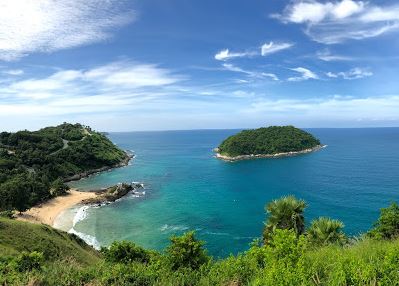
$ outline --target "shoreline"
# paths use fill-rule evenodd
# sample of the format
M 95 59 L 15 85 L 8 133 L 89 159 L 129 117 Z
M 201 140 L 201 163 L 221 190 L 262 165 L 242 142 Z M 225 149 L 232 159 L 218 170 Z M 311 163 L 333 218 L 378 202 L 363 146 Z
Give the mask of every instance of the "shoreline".
M 326 145 L 317 145 L 317 146 L 303 150 L 299 151 L 284 152 L 280 153 L 272 154 L 254 154 L 246 155 L 230 156 L 219 154 L 221 153 L 216 153 L 215 157 L 218 159 L 231 162 L 243 160 L 248 160 L 264 158 L 278 158 L 294 156 L 305 154 L 318 151 L 328 146 Z M 216 151 L 219 148 L 215 148 Z
M 84 178 L 86 178 L 92 175 L 118 168 L 124 167 L 129 165 L 129 162 L 135 157 L 134 154 L 130 154 L 126 151 L 125 150 L 126 157 L 120 162 L 111 166 L 106 166 L 96 169 L 94 169 L 79 173 L 69 177 L 65 178 L 64 179 L 64 183 L 72 182 L 74 181 L 78 181 Z
M 84 203 L 84 200 L 92 199 L 98 196 L 98 194 L 94 192 L 86 191 L 85 192 L 76 190 L 77 189 L 72 189 L 65 195 L 56 197 L 40 204 L 20 214 L 15 215 L 17 220 L 25 221 L 33 223 L 41 223 L 53 226 L 56 219 L 61 213 L 68 209 L 73 207 Z

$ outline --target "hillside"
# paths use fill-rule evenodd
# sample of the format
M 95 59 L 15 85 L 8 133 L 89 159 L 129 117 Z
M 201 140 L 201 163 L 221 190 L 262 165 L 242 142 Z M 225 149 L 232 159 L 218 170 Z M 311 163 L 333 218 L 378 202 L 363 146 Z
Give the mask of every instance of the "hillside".
M 57 230 L 46 225 L 40 225 L 24 222 L 2 218 L 0 216 L 0 250 L 1 256 L 16 256 L 20 254 L 24 251 L 29 252 L 37 251 L 43 253 L 44 257 L 47 261 L 54 261 L 67 258 L 72 258 L 77 262 L 85 265 L 89 265 L 99 261 L 100 257 L 99 253 L 89 246 L 81 239 L 74 235 Z
M 0 285 L 167 285 L 227 285 L 231 286 L 260 285 L 399 285 L 399 243 L 398 239 L 399 206 L 394 204 L 382 210 L 381 215 L 373 230 L 366 235 L 355 238 L 347 238 L 342 231 L 343 223 L 327 218 L 314 219 L 308 228 L 298 227 L 298 223 L 304 226 L 305 222 L 301 219 L 292 224 L 292 217 L 300 218 L 306 206 L 304 202 L 289 196 L 273 201 L 266 206 L 268 216 L 265 225 L 264 241 L 255 241 L 248 250 L 240 254 L 222 259 L 213 259 L 208 256 L 204 247 L 204 242 L 197 240 L 193 232 L 171 237 L 170 245 L 162 252 L 147 250 L 131 242 L 115 242 L 100 254 L 84 244 L 80 239 L 43 225 L 35 225 L 0 218 Z
M 49 127 L 36 131 L 21 131 L 14 133 L 0 132 L 0 210 L 15 209 L 22 211 L 36 204 L 49 198 L 63 193 L 67 188 L 62 182 L 68 179 L 80 177 L 96 170 L 117 166 L 127 163 L 129 156 L 110 141 L 106 136 L 94 131 L 89 127 L 78 124 L 71 124 L 65 123 L 55 127 Z
M 309 133 L 292 126 L 271 126 L 271 127 L 248 130 L 244 130 L 235 135 L 229 137 L 223 141 L 217 149 L 219 154 L 232 157 L 244 155 L 272 155 L 280 153 L 296 152 L 314 148 L 320 145 L 320 141 Z

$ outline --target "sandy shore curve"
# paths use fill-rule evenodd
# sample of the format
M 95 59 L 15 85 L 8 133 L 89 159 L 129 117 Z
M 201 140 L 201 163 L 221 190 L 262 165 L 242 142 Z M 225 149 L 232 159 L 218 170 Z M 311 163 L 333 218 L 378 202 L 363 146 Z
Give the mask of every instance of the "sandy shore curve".
M 67 194 L 63 196 L 59 196 L 49 200 L 26 211 L 21 214 L 16 214 L 16 219 L 23 221 L 26 221 L 34 223 L 43 223 L 48 225 L 53 226 L 55 220 L 60 213 L 67 209 L 79 204 L 84 200 L 96 197 L 98 195 L 94 192 L 85 192 L 79 191 L 75 189 L 71 189 Z

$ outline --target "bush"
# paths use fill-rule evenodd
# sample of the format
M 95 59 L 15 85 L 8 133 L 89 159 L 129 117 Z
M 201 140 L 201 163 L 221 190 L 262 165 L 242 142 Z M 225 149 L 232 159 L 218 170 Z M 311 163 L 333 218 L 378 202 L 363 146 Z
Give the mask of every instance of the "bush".
M 43 253 L 34 251 L 30 253 L 26 252 L 22 252 L 21 254 L 17 256 L 13 262 L 15 266 L 15 269 L 21 272 L 30 271 L 34 269 L 40 269 L 44 260 L 44 258 Z
M 104 254 L 106 261 L 110 262 L 119 263 L 128 263 L 136 261 L 137 262 L 148 262 L 150 257 L 149 253 L 141 247 L 132 242 L 126 241 L 122 241 L 118 242 L 113 242 L 109 248 L 102 248 L 101 252 Z
M 170 240 L 171 242 L 166 251 L 170 265 L 174 269 L 184 268 L 197 269 L 202 265 L 209 261 L 209 257 L 203 247 L 204 243 L 203 241 L 200 241 L 195 238 L 195 231 L 190 231 L 179 237 L 177 236 L 172 236 Z
M 50 192 L 52 196 L 56 196 L 65 195 L 69 189 L 70 189 L 68 185 L 65 184 L 61 178 L 56 179 L 51 185 L 51 189 Z
M 382 239 L 390 239 L 399 237 L 399 207 L 397 203 L 392 203 L 388 208 L 382 208 L 380 212 L 380 216 L 375 224 L 373 229 L 367 234 L 373 238 Z
M 345 226 L 342 222 L 338 220 L 334 220 L 326 217 L 321 217 L 312 221 L 311 225 L 307 231 L 307 238 L 310 244 L 315 246 L 319 246 L 331 244 L 336 244 L 343 245 L 346 241 L 345 235 L 341 229 Z
M 2 217 L 12 219 L 13 217 L 13 211 L 9 210 L 5 210 L 7 211 L 0 211 L 0 217 Z

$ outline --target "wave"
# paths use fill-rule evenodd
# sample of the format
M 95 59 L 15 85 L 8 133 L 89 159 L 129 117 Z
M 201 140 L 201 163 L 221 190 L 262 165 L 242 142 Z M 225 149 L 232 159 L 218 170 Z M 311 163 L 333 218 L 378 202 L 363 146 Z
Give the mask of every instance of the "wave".
M 74 234 L 83 240 L 89 245 L 93 247 L 98 250 L 102 247 L 96 237 L 91 235 L 80 232 L 75 230 L 75 228 L 76 224 L 85 219 L 86 219 L 88 214 L 87 211 L 90 207 L 91 206 L 83 206 L 79 208 L 74 217 L 72 227 L 68 232 Z
M 72 228 L 67 232 L 73 234 L 74 234 L 83 240 L 89 245 L 90 245 L 97 250 L 100 250 L 101 246 L 99 242 L 96 238 L 95 236 L 91 236 L 91 235 L 76 231 L 74 228 Z
M 184 225 L 171 225 L 165 224 L 161 227 L 160 228 L 161 232 L 165 232 L 178 231 L 184 231 L 189 229 L 189 227 Z
M 73 223 L 72 228 L 79 222 L 83 220 L 87 217 L 87 210 L 88 210 L 90 206 L 83 206 L 79 208 L 75 215 L 73 219 Z
M 222 232 L 213 232 L 207 231 L 203 233 L 211 235 L 226 236 L 231 236 L 231 234 Z

